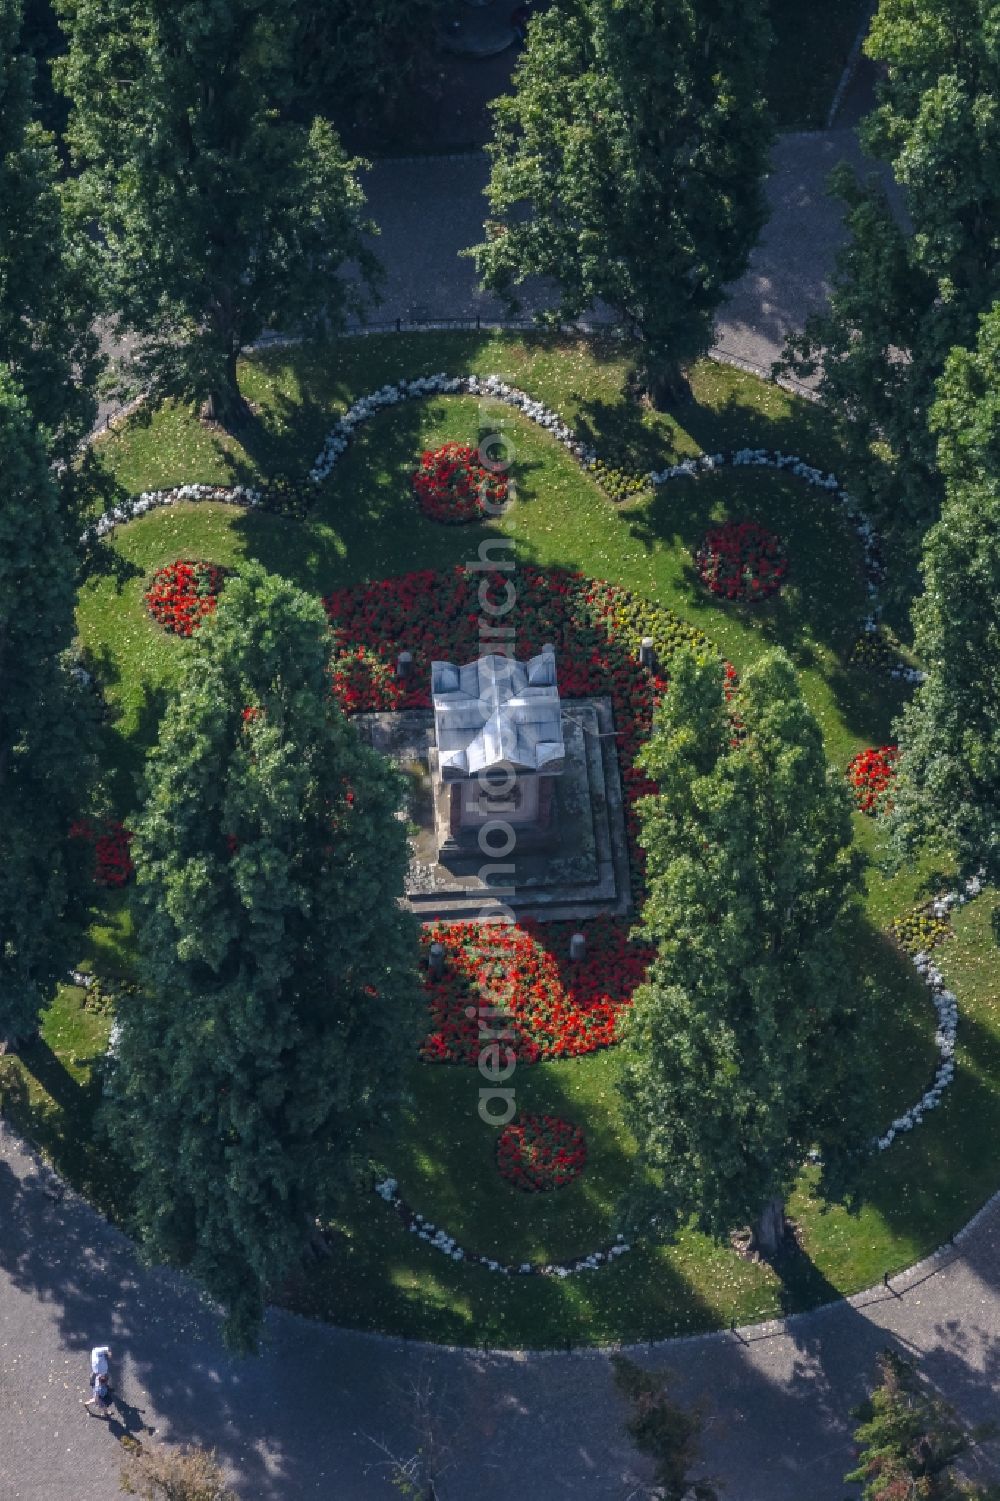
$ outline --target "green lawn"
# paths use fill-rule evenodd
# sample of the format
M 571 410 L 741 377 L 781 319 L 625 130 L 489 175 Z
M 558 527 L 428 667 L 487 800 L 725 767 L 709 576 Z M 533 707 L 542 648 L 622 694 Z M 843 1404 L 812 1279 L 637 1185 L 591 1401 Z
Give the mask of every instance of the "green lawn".
M 330 1262 L 296 1280 L 283 1294 L 291 1306 L 350 1324 L 445 1340 L 537 1344 L 644 1338 L 764 1316 L 855 1289 L 929 1251 L 969 1216 L 997 1185 L 991 1146 L 1000 1110 L 996 960 L 987 897 L 958 915 L 958 936 L 939 952 L 961 1005 L 960 1074 L 937 1115 L 870 1165 L 858 1216 L 820 1211 L 805 1173 L 794 1206 L 806 1253 L 777 1276 L 689 1233 L 672 1248 L 643 1247 L 611 1267 L 567 1279 L 507 1278 L 453 1262 L 418 1241 L 380 1199 L 363 1192 L 344 1215 Z M 829 501 L 790 477 L 748 469 L 671 483 L 652 498 L 618 509 L 548 436 L 506 408 L 491 410 L 515 444 L 517 499 L 503 519 L 522 560 L 564 564 L 613 581 L 701 626 L 739 668 L 775 640 L 791 651 L 838 767 L 861 746 L 884 741 L 906 690 L 843 666 L 864 604 L 860 550 Z M 695 373 L 693 402 L 676 418 L 641 414 L 622 400 L 625 361 L 618 345 L 464 334 L 346 339 L 328 360 L 276 352 L 243 368 L 244 387 L 261 412 L 258 428 L 242 446 L 205 431 L 188 412 L 170 408 L 102 443 L 108 463 L 128 489 L 308 469 L 336 412 L 388 379 L 440 370 L 504 374 L 590 431 L 603 455 L 638 469 L 698 450 L 758 444 L 781 448 L 836 470 L 836 456 L 820 411 L 735 371 L 707 364 Z M 150 624 L 140 598 L 151 570 L 180 555 L 228 563 L 254 556 L 313 591 L 473 557 L 483 529 L 433 526 L 415 511 L 407 480 L 419 448 L 446 438 L 476 439 L 485 404 L 468 398 L 443 397 L 393 408 L 368 422 L 321 491 L 305 524 L 213 504 L 157 512 L 117 531 L 118 575 L 92 579 L 79 597 L 79 632 L 100 673 L 110 707 L 105 749 L 118 813 L 127 818 L 136 801 L 136 780 L 187 646 Z M 396 1177 L 410 1204 L 474 1250 L 510 1261 L 570 1259 L 613 1240 L 615 1202 L 630 1150 L 613 1087 L 618 1059 L 613 1051 L 578 1060 L 518 1068 L 517 1107 L 562 1113 L 585 1127 L 590 1157 L 582 1178 L 554 1195 L 524 1195 L 500 1179 L 493 1161 L 495 1134 L 478 1119 L 476 1071 L 412 1062 L 404 1119 L 373 1146 L 376 1162 Z M 934 884 L 926 866 L 886 881 L 874 868 L 851 952 L 881 1064 L 878 1130 L 923 1092 L 934 1069 L 933 1014 L 926 992 L 883 930 Z M 2 1074 L 14 1114 L 67 1173 L 104 1202 L 106 1165 L 89 1138 L 99 1086 L 90 1066 L 106 1039 L 108 1019 L 82 1010 L 82 992 L 64 987 L 53 1001 L 40 1046 Z M 729 514 L 757 516 L 788 539 L 790 579 L 780 597 L 754 609 L 707 604 L 693 581 L 689 557 L 709 520 Z M 126 905 L 119 896 L 97 912 L 80 958 L 109 974 L 129 973 L 132 940 Z M 855 820 L 862 846 L 877 856 L 879 835 L 859 814 Z

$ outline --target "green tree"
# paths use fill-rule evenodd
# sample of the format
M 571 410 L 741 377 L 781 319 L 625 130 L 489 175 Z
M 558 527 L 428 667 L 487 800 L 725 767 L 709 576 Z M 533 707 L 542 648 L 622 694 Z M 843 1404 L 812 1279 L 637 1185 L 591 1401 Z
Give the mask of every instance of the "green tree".
M 759 1248 L 773 1253 L 784 1231 L 784 1202 L 810 1147 L 822 1151 L 824 1191 L 841 1196 L 872 1132 L 858 998 L 844 950 L 845 928 L 860 881 L 860 857 L 853 848 L 849 801 L 842 779 L 827 767 L 820 728 L 802 699 L 790 661 L 774 650 L 748 670 L 731 704 L 726 703 L 721 664 L 686 653 L 679 656 L 640 762 L 660 790 L 640 804 L 641 840 L 647 853 L 648 889 L 640 929 L 657 949 L 647 980 L 637 991 L 625 1041 L 622 1088 L 628 1120 L 640 1144 L 630 1216 L 639 1227 L 651 1219 L 667 1234 L 693 1216 L 701 1228 L 720 1238 L 751 1221 Z
M 68 674 L 63 656 L 72 639 L 74 627 L 74 561 L 65 539 L 58 496 L 41 436 L 34 430 L 26 401 L 0 369 L 0 828 L 3 832 L 3 858 L 0 862 L 0 1043 L 10 1047 L 36 1031 L 39 1014 L 72 961 L 72 874 L 65 857 L 70 824 L 85 798 L 91 769 L 92 721 L 81 691 Z
M 603 301 L 638 338 L 639 375 L 647 393 L 658 404 L 679 394 L 684 367 L 710 347 L 724 286 L 742 273 L 766 213 L 762 187 L 770 137 L 762 91 L 770 34 L 761 4 L 735 0 L 568 0 L 535 18 L 514 77 L 514 93 L 496 101 L 486 242 L 475 249 L 483 284 L 512 298 L 513 286 L 531 275 L 552 279 L 559 289 L 558 317 L 571 318 Z
M 985 868 L 989 881 L 1000 879 L 1000 424 L 1000 304 L 984 318 L 975 350 L 956 349 L 947 363 L 929 425 L 938 437 L 939 464 L 947 488 L 940 519 L 925 536 L 922 557 L 923 592 L 913 606 L 915 647 L 927 673 L 894 728 L 901 752 L 889 826 L 894 860 L 911 859 L 921 844 L 956 857 L 963 878 Z
M 658 1501 L 718 1501 L 718 1492 L 708 1481 L 692 1481 L 691 1472 L 697 1461 L 703 1418 L 699 1411 L 683 1409 L 669 1394 L 670 1377 L 666 1372 L 648 1371 L 622 1355 L 614 1354 L 610 1357 L 616 1387 L 631 1406 L 626 1429 L 639 1451 L 655 1462 L 654 1478 Z
M 371 0 L 363 6 L 351 0 L 320 0 L 313 4 L 300 4 L 297 8 L 302 103 L 310 114 L 329 116 L 342 131 L 362 121 L 381 130 L 392 129 L 432 61 L 435 48 L 435 27 L 444 7 L 444 0 Z
M 228 581 L 213 619 L 199 631 L 183 661 L 179 691 L 164 716 L 158 747 L 150 754 L 144 807 L 135 823 L 136 921 L 143 992 L 124 1009 L 110 1130 L 137 1170 L 136 1227 L 149 1253 L 189 1268 L 226 1309 L 228 1338 L 240 1348 L 253 1345 L 267 1290 L 288 1272 L 351 1177 L 371 1126 L 395 1098 L 415 1019 L 416 944 L 410 916 L 397 907 L 408 859 L 399 776 L 361 741 L 330 695 L 330 633 L 320 604 L 253 564 Z
M 991 305 L 1000 287 L 1000 7 L 992 0 L 881 0 L 865 49 L 888 68 L 876 110 L 861 125 L 861 140 L 869 153 L 890 163 L 909 222 L 905 230 L 886 193 L 871 182 L 862 185 L 846 167 L 839 168 L 832 186 L 846 200 L 849 240 L 840 258 L 829 309 L 808 321 L 804 335 L 790 341 L 787 365 L 802 375 L 821 370 L 820 393 L 832 414 L 858 499 L 915 564 L 922 533 L 938 516 L 943 491 L 927 421 L 936 386 L 951 348 L 974 340 L 978 316 Z M 910 593 L 915 579 L 896 569 L 901 583 Z
M 73 103 L 67 136 L 80 174 L 76 187 L 76 212 L 99 228 L 104 282 L 119 328 L 142 336 L 136 369 L 157 394 L 207 401 L 210 414 L 231 425 L 247 415 L 236 378 L 239 351 L 276 323 L 285 334 L 321 337 L 341 326 L 347 312 L 361 307 L 375 264 L 363 241 L 363 195 L 355 174 L 360 163 L 346 156 L 331 125 L 318 118 L 308 127 L 288 117 L 297 95 L 295 0 L 64 0 L 61 14 L 69 40 L 68 54 L 56 62 L 56 78 Z M 347 260 L 359 261 L 364 278 L 350 281 L 341 273 Z
M 954 1462 L 969 1451 L 978 1436 L 959 1421 L 953 1408 L 934 1393 L 921 1379 L 913 1363 L 886 1349 L 876 1359 L 880 1380 L 868 1399 L 853 1415 L 860 1421 L 855 1433 L 859 1464 L 844 1480 L 863 1486 L 863 1501 L 904 1501 L 910 1497 L 926 1501 L 998 1501 L 1000 1487 L 981 1487 L 955 1474 Z
M 92 257 L 85 238 L 70 233 L 58 183 L 59 163 L 53 140 L 32 118 L 32 91 L 36 67 L 22 33 L 21 0 L 0 0 L 0 360 L 18 383 L 53 457 L 67 459 L 92 425 L 96 411 L 93 390 L 101 362 L 92 326 L 94 306 Z

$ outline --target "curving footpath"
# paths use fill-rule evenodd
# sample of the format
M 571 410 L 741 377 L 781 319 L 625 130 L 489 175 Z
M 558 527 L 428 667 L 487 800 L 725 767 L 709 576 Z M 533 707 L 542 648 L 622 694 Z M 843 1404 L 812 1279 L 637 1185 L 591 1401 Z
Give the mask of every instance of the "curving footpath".
M 217 1447 L 245 1501 L 377 1501 L 397 1495 L 381 1462 L 380 1439 L 404 1456 L 418 1447 L 412 1388 L 430 1388 L 437 1441 L 451 1452 L 437 1490 L 441 1501 L 556 1501 L 559 1497 L 622 1501 L 644 1473 L 621 1429 L 622 1412 L 603 1352 L 490 1354 L 423 1345 L 331 1328 L 279 1312 L 270 1313 L 261 1357 L 241 1362 L 224 1353 L 214 1313 L 182 1275 L 140 1267 L 131 1244 L 69 1190 L 0 1122 L 0 1501 L 103 1501 L 117 1493 L 118 1436 L 152 1427 L 158 1436 Z M 921 1360 L 925 1372 L 973 1422 L 992 1417 L 1000 1394 L 1000 1197 L 943 1254 L 882 1287 L 805 1315 L 743 1331 L 665 1342 L 633 1352 L 641 1362 L 674 1370 L 681 1399 L 706 1404 L 705 1463 L 732 1501 L 841 1501 L 851 1456 L 848 1408 L 862 1395 L 877 1350 L 888 1344 Z M 122 1403 L 110 1425 L 85 1413 L 89 1346 L 106 1340 L 114 1348 Z M 996 1444 L 979 1456 L 985 1464 L 1000 1457 Z

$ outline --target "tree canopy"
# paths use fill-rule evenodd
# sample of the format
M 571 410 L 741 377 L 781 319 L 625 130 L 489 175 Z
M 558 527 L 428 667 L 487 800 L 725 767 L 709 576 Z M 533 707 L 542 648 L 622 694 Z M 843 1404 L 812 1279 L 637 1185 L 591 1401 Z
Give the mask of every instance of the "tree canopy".
M 715 316 L 726 284 L 740 275 L 766 215 L 762 187 L 770 137 L 762 90 L 770 36 L 762 5 L 741 0 L 569 0 L 534 18 L 514 78 L 514 93 L 496 101 L 486 241 L 475 250 L 484 284 L 509 296 L 526 277 L 548 277 L 559 289 L 558 317 L 571 318 L 603 302 L 639 337 L 640 378 L 655 401 L 667 399 L 678 390 L 681 369 L 711 346 Z
M 821 370 L 820 390 L 846 454 L 852 484 L 866 508 L 915 564 L 922 533 L 937 517 L 944 494 L 927 417 L 950 349 L 974 341 L 977 321 L 1000 291 L 1000 14 L 996 0 L 881 0 L 865 47 L 869 54 L 887 66 L 876 109 L 860 126 L 865 150 L 890 164 L 902 201 L 898 206 L 874 180 L 863 184 L 845 167 L 839 168 L 833 186 L 846 199 L 849 240 L 839 259 L 829 310 L 808 320 L 804 336 L 790 340 L 790 366 L 802 373 Z M 911 592 L 915 579 L 896 568 L 900 586 Z
M 938 437 L 939 464 L 947 488 L 940 519 L 925 537 L 921 563 L 923 591 L 913 606 L 914 644 L 927 673 L 895 726 L 900 752 L 893 807 L 888 819 L 896 856 L 912 856 L 922 843 L 956 857 L 965 878 L 984 868 L 990 881 L 1000 881 L 1000 464 L 1000 303 L 982 321 L 975 349 L 956 349 L 947 362 L 929 424 Z
M 651 1218 L 667 1234 L 693 1215 L 700 1227 L 720 1238 L 750 1221 L 763 1248 L 773 1250 L 783 1225 L 783 1201 L 811 1147 L 822 1152 L 824 1189 L 832 1196 L 842 1193 L 871 1135 L 866 1056 L 860 1025 L 860 1002 L 844 954 L 844 930 L 861 879 L 846 788 L 827 765 L 820 728 L 801 697 L 792 666 L 783 652 L 771 650 L 746 672 L 731 705 L 726 702 L 722 664 L 686 651 L 673 660 L 671 680 L 639 762 L 660 789 L 638 805 L 649 884 L 640 929 L 657 950 L 646 981 L 636 993 L 624 1043 L 623 1092 L 626 1115 L 640 1145 L 630 1216 L 640 1228 Z
M 339 327 L 348 311 L 361 305 L 375 264 L 364 243 L 363 195 L 356 176 L 359 162 L 347 158 L 331 125 L 320 117 L 307 126 L 291 118 L 301 85 L 296 71 L 298 22 L 294 0 L 64 0 L 61 11 L 70 49 L 56 64 L 56 78 L 73 103 L 67 136 L 79 177 L 75 185 L 76 213 L 99 232 L 103 283 L 119 327 L 141 335 L 137 371 L 158 394 L 207 401 L 218 419 L 235 423 L 245 414 L 235 373 L 238 352 L 272 325 L 289 335 L 321 336 Z M 364 277 L 350 281 L 342 274 L 346 261 L 359 261 Z
M 69 675 L 62 655 L 71 644 L 74 628 L 74 569 L 60 514 L 59 495 L 51 475 L 45 445 L 33 425 L 27 403 L 8 375 L 0 371 L 0 827 L 3 831 L 3 859 L 0 863 L 0 1042 L 31 1036 L 57 982 L 63 980 L 73 959 L 70 917 L 74 881 L 65 856 L 71 823 L 87 795 L 92 766 L 91 716 L 81 692 Z
M 302 99 L 301 106 L 311 115 L 326 115 L 343 131 L 360 122 L 380 129 L 393 124 L 410 91 L 431 64 L 435 43 L 435 25 L 444 7 L 444 0 L 371 0 L 360 6 L 353 0 L 318 0 L 296 6 Z
M 96 410 L 93 389 L 101 361 L 92 325 L 94 309 L 93 258 L 87 238 L 70 232 L 59 185 L 59 163 L 53 139 L 33 119 L 32 94 L 36 67 L 22 32 L 21 0 L 0 0 L 0 360 L 15 378 L 52 455 L 66 460 L 92 426 Z
M 854 1415 L 859 1420 L 854 1437 L 860 1463 L 844 1479 L 863 1486 L 862 1501 L 898 1501 L 912 1497 L 927 1501 L 998 1501 L 1000 1486 L 979 1487 L 961 1474 L 955 1463 L 972 1448 L 976 1435 L 959 1420 L 953 1408 L 931 1389 L 911 1362 L 888 1349 L 878 1356 L 879 1383 Z
M 331 636 L 320 604 L 256 565 L 248 565 L 227 583 L 215 613 L 194 638 L 149 764 L 145 803 L 134 826 L 141 993 L 124 1008 L 110 1129 L 137 1168 L 136 1227 L 149 1253 L 190 1268 L 226 1309 L 228 1337 L 241 1348 L 253 1345 L 267 1290 L 286 1275 L 362 1159 L 367 1132 L 396 1098 L 402 1061 L 415 1041 L 416 945 L 410 917 L 397 906 L 408 858 L 398 773 L 361 742 L 329 693 Z

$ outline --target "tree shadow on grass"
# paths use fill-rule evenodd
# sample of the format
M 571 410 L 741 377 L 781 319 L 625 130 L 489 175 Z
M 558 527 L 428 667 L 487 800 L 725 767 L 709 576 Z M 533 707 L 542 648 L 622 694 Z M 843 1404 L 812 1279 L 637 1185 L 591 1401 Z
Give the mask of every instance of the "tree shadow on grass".
M 868 736 L 874 745 L 892 742 L 894 723 L 913 692 L 912 686 L 887 675 L 838 662 L 825 676 L 845 726 L 852 734 Z
M 115 735 L 113 751 L 104 766 L 111 803 L 120 817 L 140 803 L 146 759 L 149 751 L 158 742 L 160 725 L 171 699 L 171 688 L 165 683 L 150 683 L 147 679 L 142 686 L 142 700 L 135 715 L 134 727 L 128 736 Z
M 895 1142 L 890 1152 L 873 1164 L 864 1187 L 864 1199 L 875 1207 L 895 1233 L 929 1252 L 960 1229 L 1000 1185 L 994 1146 L 1000 1127 L 1000 1091 L 994 1082 L 1000 1078 L 1000 1037 L 962 1009 L 962 997 L 959 993 L 958 1070 L 939 1107 L 907 1140 Z
M 237 451 L 218 443 L 219 458 L 228 470 L 230 482 L 251 485 L 279 475 L 305 480 L 336 420 L 327 401 L 312 395 L 300 380 L 297 397 L 293 399 L 280 390 L 271 390 L 267 407 L 249 418 L 234 435 L 241 446 Z
M 248 552 L 313 594 L 323 594 L 335 587 L 399 575 L 423 565 L 443 569 L 475 560 L 483 539 L 502 535 L 498 526 L 489 524 L 443 525 L 424 518 L 412 494 L 411 476 L 417 465 L 429 421 L 453 439 L 475 445 L 479 435 L 476 418 L 454 404 L 457 398 L 442 397 L 400 404 L 380 414 L 358 432 L 348 452 L 329 477 L 308 496 L 307 527 L 294 520 L 249 511 L 238 513 L 233 524 Z M 518 503 L 530 503 L 536 463 L 520 453 L 512 472 L 519 489 Z
M 784 395 L 762 381 L 759 387 L 761 402 L 755 406 L 740 398 L 740 390 L 756 392 L 758 388 L 742 386 L 727 393 L 722 400 L 700 400 L 696 392 L 702 382 L 696 379 L 690 398 L 665 411 L 653 411 L 624 391 L 621 401 L 576 397 L 576 429 L 606 462 L 640 473 L 674 463 L 699 451 L 711 453 L 761 447 L 794 454 L 822 469 L 830 465 L 830 437 L 822 431 L 823 419 L 816 409 L 803 403 L 781 401 L 781 411 L 765 410 L 773 397 Z M 712 386 L 727 378 L 723 368 L 707 366 Z
M 631 534 L 649 554 L 666 548 L 673 556 L 674 586 L 681 595 L 680 612 L 694 613 L 711 637 L 715 617 L 757 637 L 763 647 L 782 647 L 801 671 L 821 666 L 826 676 L 830 661 L 818 662 L 818 649 L 838 657 L 845 655 L 856 636 L 863 605 L 862 558 L 860 547 L 826 497 L 816 501 L 803 482 L 790 475 L 750 466 L 708 475 L 679 478 L 658 488 L 647 502 L 622 514 Z M 789 559 L 789 575 L 779 592 L 756 602 L 731 601 L 710 595 L 697 570 L 695 558 L 709 528 L 721 519 L 753 520 L 782 537 Z

